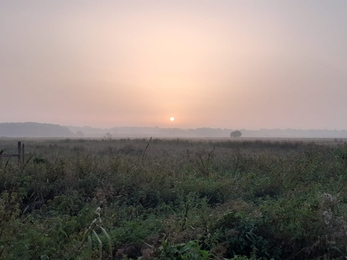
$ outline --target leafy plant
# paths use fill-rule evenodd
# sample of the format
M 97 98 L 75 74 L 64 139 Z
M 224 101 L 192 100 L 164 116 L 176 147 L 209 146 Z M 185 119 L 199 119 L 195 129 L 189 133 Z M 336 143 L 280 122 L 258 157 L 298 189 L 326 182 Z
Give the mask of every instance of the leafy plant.
M 106 230 L 101 226 L 101 222 L 102 224 L 100 213 L 101 213 L 101 209 L 99 206 L 95 211 L 96 216 L 87 229 L 84 233 L 83 236 L 82 243 L 80 247 L 81 248 L 87 240 L 88 248 L 87 258 L 92 260 L 93 254 L 93 247 L 92 236 L 93 238 L 94 236 L 98 243 L 99 252 L 99 256 L 98 260 L 103 258 L 103 244 L 97 232 L 99 230 L 101 230 L 103 235 L 107 238 L 108 243 L 109 247 L 109 256 L 111 260 L 112 258 L 112 253 L 113 251 L 112 246 L 112 242 L 110 237 Z
M 186 243 L 171 245 L 165 240 L 159 248 L 160 254 L 160 259 L 175 260 L 185 259 L 198 260 L 205 260 L 210 259 L 210 255 L 206 250 L 202 250 L 199 244 L 195 241 L 190 241 Z

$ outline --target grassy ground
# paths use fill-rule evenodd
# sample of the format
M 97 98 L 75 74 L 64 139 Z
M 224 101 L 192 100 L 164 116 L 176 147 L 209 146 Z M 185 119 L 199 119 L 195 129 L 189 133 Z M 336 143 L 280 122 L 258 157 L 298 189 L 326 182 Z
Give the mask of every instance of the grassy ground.
M 25 140 L 26 158 L 24 165 L 18 165 L 16 159 L 1 158 L 0 163 L 0 259 L 208 259 L 341 259 L 347 257 L 347 146 L 341 142 L 324 143 L 288 141 L 254 141 L 159 139 L 113 140 Z M 0 140 L 0 149 L 6 152 L 16 148 L 16 140 Z

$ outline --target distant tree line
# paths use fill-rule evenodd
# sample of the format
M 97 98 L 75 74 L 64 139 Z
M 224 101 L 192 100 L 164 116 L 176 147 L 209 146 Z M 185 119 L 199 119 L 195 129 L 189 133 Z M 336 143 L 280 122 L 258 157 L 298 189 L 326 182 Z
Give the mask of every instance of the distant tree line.
M 45 124 L 30 122 L 24 123 L 0 123 L 0 136 L 9 137 L 73 137 L 76 135 L 70 131 L 68 127 L 52 124 Z

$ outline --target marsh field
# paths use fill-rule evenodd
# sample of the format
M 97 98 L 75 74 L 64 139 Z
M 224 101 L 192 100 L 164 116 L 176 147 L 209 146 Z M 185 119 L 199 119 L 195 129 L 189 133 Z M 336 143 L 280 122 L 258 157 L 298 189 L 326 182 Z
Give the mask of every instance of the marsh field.
M 340 140 L 230 140 L 206 139 L 202 140 L 174 139 L 109 139 L 99 140 L 78 139 L 50 140 L 22 140 L 25 144 L 25 161 L 19 165 L 16 158 L 0 158 L 0 259 L 173 259 L 345 259 L 347 252 L 347 145 Z M 0 152 L 6 153 L 17 148 L 17 139 L 0 139 Z

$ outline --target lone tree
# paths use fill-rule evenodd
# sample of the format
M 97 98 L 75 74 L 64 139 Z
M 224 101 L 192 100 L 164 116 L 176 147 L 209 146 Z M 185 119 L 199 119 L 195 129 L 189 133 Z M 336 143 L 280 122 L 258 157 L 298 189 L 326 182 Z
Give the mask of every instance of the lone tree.
M 238 130 L 234 131 L 232 131 L 230 135 L 232 138 L 237 138 L 241 137 L 242 133 Z

